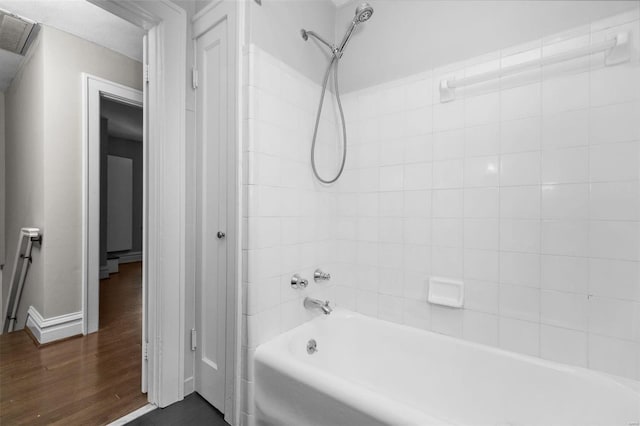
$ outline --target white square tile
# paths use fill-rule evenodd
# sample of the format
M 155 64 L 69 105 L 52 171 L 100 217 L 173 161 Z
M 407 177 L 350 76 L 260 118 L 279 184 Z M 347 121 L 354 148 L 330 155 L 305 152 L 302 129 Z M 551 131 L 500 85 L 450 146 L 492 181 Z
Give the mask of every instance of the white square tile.
M 552 149 L 582 146 L 588 145 L 589 141 L 589 109 L 582 109 L 545 116 L 542 123 L 542 146 L 547 149 Z
M 403 290 L 405 299 L 415 300 L 421 303 L 426 303 L 427 295 L 428 275 L 421 272 L 405 270 L 404 277 L 404 283 Z
M 500 259 L 499 252 L 488 250 L 465 249 L 464 254 L 464 276 L 465 280 L 469 278 L 471 279 L 484 281 L 497 282 L 499 278 L 499 263 Z
M 589 126 L 590 138 L 590 144 L 596 144 L 622 142 L 631 141 L 640 139 L 640 122 L 637 118 L 640 114 L 640 102 L 630 102 L 632 103 L 615 104 L 604 107 L 592 108 L 590 112 Z
M 576 293 L 586 295 L 588 286 L 588 259 L 576 257 L 545 255 L 541 257 L 541 287 L 545 289 Z
M 413 109 L 431 105 L 433 102 L 433 96 L 432 81 L 429 77 L 428 79 L 423 79 L 410 83 L 405 86 L 406 106 L 407 109 Z
M 540 170 L 541 154 L 538 152 L 526 152 L 528 153 L 506 154 L 501 156 L 500 183 L 501 186 L 508 186 L 531 185 L 540 184 Z
M 589 106 L 589 73 L 574 74 L 564 75 L 560 77 L 545 79 L 542 86 L 542 106 L 544 114 L 552 114 L 564 111 L 585 108 Z
M 555 291 L 541 290 L 541 322 L 545 324 L 577 330 L 586 331 L 587 327 L 587 296 L 579 294 L 559 292 Z
M 540 356 L 545 359 L 566 364 L 577 365 L 587 367 L 587 340 L 586 333 L 578 331 L 545 325 L 541 325 L 540 330 Z
M 637 340 L 639 336 L 638 332 L 640 328 L 638 313 L 638 303 L 616 299 L 593 296 L 588 300 L 589 318 L 589 332 L 612 337 L 630 340 Z
M 404 190 L 413 190 L 430 189 L 432 186 L 432 165 L 429 163 L 418 163 L 414 164 L 409 164 L 404 166 Z
M 531 117 L 527 118 L 501 122 L 501 130 L 500 147 L 501 153 L 513 153 L 539 150 L 541 145 L 541 117 Z
M 480 157 L 466 158 L 464 161 L 464 187 L 493 187 L 498 186 L 499 177 L 498 173 L 499 167 L 498 156 L 491 156 L 489 157 Z
M 437 161 L 455 159 L 464 157 L 464 137 L 465 133 L 464 129 L 458 129 L 435 133 L 433 136 L 433 159 Z
M 403 238 L 403 222 L 402 218 L 394 218 L 382 217 L 378 219 L 379 229 L 378 233 L 380 242 L 402 243 Z
M 510 251 L 530 253 L 540 253 L 540 238 L 541 226 L 539 221 L 533 220 L 510 220 L 506 219 L 500 221 L 500 249 L 503 251 Z
M 403 323 L 406 325 L 426 330 L 430 328 L 430 305 L 425 301 L 421 301 L 409 299 L 403 299 L 403 311 L 404 309 Z
M 640 176 L 640 142 L 631 142 L 629 143 L 624 143 L 605 145 L 599 145 L 590 147 L 590 177 L 592 182 L 624 180 L 637 180 Z
M 432 275 L 437 276 L 455 279 L 461 279 L 463 276 L 463 249 L 458 247 L 439 247 L 432 251 Z
M 499 284 L 492 282 L 487 282 L 468 279 L 465 279 L 465 308 L 477 311 L 492 313 L 497 314 L 499 311 Z
M 395 165 L 402 165 L 404 162 L 404 154 L 405 148 L 404 143 L 404 139 L 398 139 L 396 134 L 388 140 L 383 140 L 379 145 L 379 155 L 378 162 L 380 166 Z M 376 163 L 371 165 L 361 165 L 364 167 L 376 166 Z M 375 150 L 372 146 L 371 151 Z
M 535 83 L 524 86 L 521 86 L 506 90 L 501 91 L 501 120 L 508 120 L 540 115 L 541 111 L 541 83 Z
M 629 261 L 623 261 L 604 259 L 589 259 L 589 291 L 592 295 L 630 300 L 640 302 L 640 263 Z
M 379 295 L 378 302 L 378 315 L 380 319 L 397 323 L 402 323 L 403 319 L 403 298 L 389 295 Z
M 499 192 L 498 188 L 464 188 L 464 216 L 471 218 L 491 218 L 498 217 L 499 211 Z
M 499 222 L 497 218 L 493 219 L 464 219 L 464 248 L 490 250 L 499 250 Z
M 590 85 L 590 102 L 592 106 L 598 106 L 637 100 L 640 99 L 640 79 L 637 78 L 640 71 L 637 61 L 631 61 L 624 64 L 596 69 L 591 72 Z
M 594 257 L 625 260 L 640 260 L 640 235 L 638 222 L 615 222 L 597 221 L 595 222 L 590 222 L 590 235 L 589 242 L 590 248 L 589 252 L 590 256 Z
M 542 248 L 541 252 L 545 254 L 575 256 L 584 256 L 588 255 L 589 238 L 589 226 L 587 221 L 567 220 L 542 220 Z
M 434 128 L 434 124 L 433 119 L 434 115 L 431 106 L 425 107 L 405 112 L 405 135 L 407 136 L 424 135 L 432 132 Z M 440 130 L 437 127 L 436 130 Z
M 492 92 L 483 95 L 471 97 L 464 100 L 465 104 L 465 125 L 469 127 L 496 122 L 500 119 L 500 101 L 499 92 Z
M 356 307 L 358 312 L 365 315 L 376 317 L 378 316 L 378 294 L 374 292 L 362 290 L 358 290 L 356 294 Z
M 430 272 L 431 254 L 431 247 L 427 245 L 418 245 L 405 243 L 403 249 L 404 254 L 403 257 L 403 266 L 405 273 L 409 271 L 418 272 L 425 275 Z
M 465 155 L 468 157 L 492 155 L 498 154 L 500 150 L 500 127 L 496 122 L 495 124 L 491 124 L 468 128 L 465 128 Z
M 461 188 L 463 185 L 464 165 L 464 161 L 460 159 L 455 160 L 437 161 L 433 162 L 433 188 Z
M 588 344 L 589 348 L 588 356 L 589 360 L 589 367 L 598 370 L 612 374 L 637 380 L 639 375 L 638 370 L 638 359 L 640 356 L 640 344 L 633 342 L 596 335 L 590 335 Z
M 537 323 L 515 319 L 501 317 L 499 321 L 499 344 L 501 348 L 516 352 L 534 356 L 539 356 L 539 326 Z
M 434 246 L 449 247 L 462 247 L 463 243 L 463 220 L 458 218 L 434 218 L 432 221 L 432 241 Z
M 439 190 L 441 189 L 432 191 L 433 215 L 434 218 L 443 218 L 462 217 L 463 213 L 463 195 L 464 193 L 462 189 L 449 189 Z
M 404 198 L 403 215 L 406 217 L 431 217 L 431 191 L 404 191 Z
M 587 147 L 579 147 L 575 148 L 569 148 L 553 150 L 546 150 L 542 152 L 542 182 L 546 184 L 584 182 L 588 181 L 589 165 L 589 151 Z
M 500 189 L 500 214 L 502 218 L 533 219 L 538 219 L 540 216 L 541 201 L 540 203 L 540 186 L 518 186 L 516 187 L 504 187 Z
M 391 192 L 383 192 L 379 194 L 379 215 L 382 217 L 403 217 L 403 207 L 404 199 L 403 192 L 399 191 L 393 191 Z
M 422 218 L 405 218 L 403 221 L 403 228 L 399 235 L 403 238 L 403 242 L 407 244 L 416 244 L 427 245 L 432 243 L 431 236 L 431 230 L 432 224 L 430 219 Z
M 539 321 L 540 317 L 540 290 L 536 288 L 519 286 L 505 285 L 500 285 L 500 315 L 508 317 L 531 321 Z
M 493 346 L 497 346 L 498 342 L 498 317 L 495 315 L 467 310 L 465 310 L 463 316 L 463 335 L 464 339 Z
M 636 221 L 640 220 L 640 183 L 636 181 L 629 181 L 626 182 L 595 183 L 591 184 L 591 190 L 589 202 L 589 215 L 591 219 L 604 220 L 621 220 Z
M 390 166 L 388 167 L 381 167 L 379 176 L 380 182 L 380 191 L 397 191 L 402 190 L 403 186 L 403 166 Z
M 417 136 L 406 138 L 404 140 L 404 164 L 432 162 L 433 157 L 433 136 L 429 134 L 425 135 Z
M 451 336 L 458 337 L 462 337 L 463 319 L 463 311 L 464 310 L 435 305 L 431 305 L 431 329 L 435 332 Z
M 434 105 L 433 112 L 433 121 L 434 123 L 433 128 L 435 132 L 463 128 L 464 126 L 464 101 L 456 100 L 446 103 L 438 103 Z
M 547 219 L 588 219 L 589 215 L 588 203 L 589 203 L 589 184 L 560 184 L 558 185 L 542 185 L 542 218 Z
M 508 284 L 535 287 L 540 286 L 540 255 L 536 254 L 509 252 L 500 252 L 500 282 Z

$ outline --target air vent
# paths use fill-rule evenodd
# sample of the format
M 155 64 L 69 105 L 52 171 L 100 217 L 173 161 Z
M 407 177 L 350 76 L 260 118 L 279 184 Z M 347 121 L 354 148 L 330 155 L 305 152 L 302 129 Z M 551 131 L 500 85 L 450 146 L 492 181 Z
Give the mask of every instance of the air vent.
M 37 33 L 38 27 L 37 23 L 2 10 L 0 10 L 0 48 L 21 55 L 25 55 L 32 41 Z

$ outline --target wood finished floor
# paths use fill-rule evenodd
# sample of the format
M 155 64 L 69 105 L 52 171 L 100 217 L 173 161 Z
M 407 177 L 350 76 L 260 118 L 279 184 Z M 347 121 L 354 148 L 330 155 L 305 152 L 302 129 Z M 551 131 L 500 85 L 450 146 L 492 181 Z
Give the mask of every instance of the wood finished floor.
M 38 348 L 24 330 L 0 336 L 0 425 L 5 426 L 22 424 L 87 425 L 97 425 L 106 424 L 146 404 L 148 397 L 140 392 L 141 374 L 141 262 L 120 265 L 120 272 L 100 282 L 100 328 L 98 332 Z

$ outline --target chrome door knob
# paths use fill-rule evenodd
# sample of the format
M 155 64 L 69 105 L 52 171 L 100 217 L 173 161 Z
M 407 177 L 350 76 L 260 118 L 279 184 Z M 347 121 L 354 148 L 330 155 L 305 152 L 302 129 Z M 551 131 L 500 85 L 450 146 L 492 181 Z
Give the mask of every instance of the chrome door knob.
M 218 231 L 217 234 L 217 238 L 220 239 L 224 239 L 226 235 L 224 232 L 220 231 Z

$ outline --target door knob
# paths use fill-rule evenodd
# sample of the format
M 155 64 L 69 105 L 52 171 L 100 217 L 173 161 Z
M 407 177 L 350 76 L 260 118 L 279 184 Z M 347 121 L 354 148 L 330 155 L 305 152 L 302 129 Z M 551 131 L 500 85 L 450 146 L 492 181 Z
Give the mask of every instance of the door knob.
M 224 232 L 220 231 L 218 231 L 217 234 L 217 238 L 220 239 L 224 239 L 226 235 L 225 234 Z

